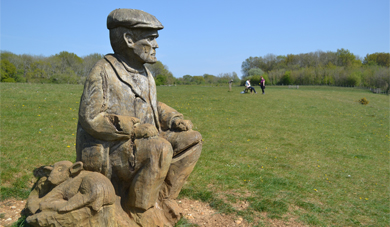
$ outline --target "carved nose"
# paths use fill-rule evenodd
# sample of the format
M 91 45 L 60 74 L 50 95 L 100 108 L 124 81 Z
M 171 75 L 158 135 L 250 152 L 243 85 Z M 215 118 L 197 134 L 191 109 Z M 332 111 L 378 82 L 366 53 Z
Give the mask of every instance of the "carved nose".
M 152 46 L 154 49 L 159 48 L 159 47 L 156 40 L 154 39 L 152 42 Z

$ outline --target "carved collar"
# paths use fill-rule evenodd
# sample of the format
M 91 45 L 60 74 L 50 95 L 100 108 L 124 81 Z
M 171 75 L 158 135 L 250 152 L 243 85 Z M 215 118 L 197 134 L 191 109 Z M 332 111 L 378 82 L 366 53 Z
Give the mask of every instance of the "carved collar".
M 129 66 L 126 62 L 122 56 L 116 54 L 115 56 L 116 56 L 118 60 L 122 63 L 124 67 L 128 72 L 138 74 L 145 75 L 146 73 L 145 66 L 143 66 L 143 70 L 141 71 L 139 71 Z

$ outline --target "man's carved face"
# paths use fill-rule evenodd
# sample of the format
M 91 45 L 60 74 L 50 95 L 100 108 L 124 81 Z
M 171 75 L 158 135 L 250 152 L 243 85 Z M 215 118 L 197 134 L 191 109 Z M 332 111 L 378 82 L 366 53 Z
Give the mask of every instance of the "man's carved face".
M 138 31 L 139 32 L 137 41 L 134 42 L 133 47 L 134 52 L 140 59 L 143 63 L 148 63 L 152 64 L 156 62 L 157 60 L 155 54 L 156 56 L 156 50 L 158 46 L 156 39 L 158 36 L 158 31 L 153 29 L 147 29 Z

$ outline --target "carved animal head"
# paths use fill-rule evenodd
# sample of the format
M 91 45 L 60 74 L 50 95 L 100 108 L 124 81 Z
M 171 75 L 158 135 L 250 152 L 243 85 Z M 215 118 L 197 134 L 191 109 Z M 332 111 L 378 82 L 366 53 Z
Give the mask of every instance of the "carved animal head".
M 52 166 L 48 166 L 44 168 L 50 171 L 51 171 L 47 181 L 51 182 L 54 185 L 58 185 L 70 178 L 71 176 L 75 176 L 83 170 L 83 163 L 81 162 L 77 162 L 73 164 L 72 162 L 68 161 L 61 161 L 56 163 Z

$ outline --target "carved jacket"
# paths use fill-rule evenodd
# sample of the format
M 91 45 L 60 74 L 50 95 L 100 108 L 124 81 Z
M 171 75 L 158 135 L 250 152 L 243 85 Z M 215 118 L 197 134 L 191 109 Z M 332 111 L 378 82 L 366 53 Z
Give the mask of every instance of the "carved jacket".
M 157 101 L 156 88 L 154 79 L 150 72 L 145 68 L 147 77 L 141 75 L 135 70 L 128 66 L 121 60 L 120 56 L 113 54 L 109 54 L 99 61 L 96 64 L 92 69 L 85 83 L 84 90 L 80 102 L 79 117 L 76 144 L 77 161 L 84 161 L 84 167 L 89 170 L 93 171 L 97 171 L 107 175 L 105 168 L 108 164 L 108 158 L 104 156 L 104 153 L 111 153 L 113 149 L 119 148 L 125 141 L 130 141 L 132 130 L 132 117 L 140 118 L 140 123 L 149 123 L 156 126 L 157 130 L 161 131 L 170 129 L 173 118 L 183 118 L 182 114 L 163 103 Z M 97 169 L 90 165 L 99 166 L 92 162 L 105 162 Z M 93 149 L 98 150 L 95 152 L 83 152 L 84 149 Z M 92 157 L 82 157 L 87 154 Z M 89 165 L 87 160 L 91 160 Z

